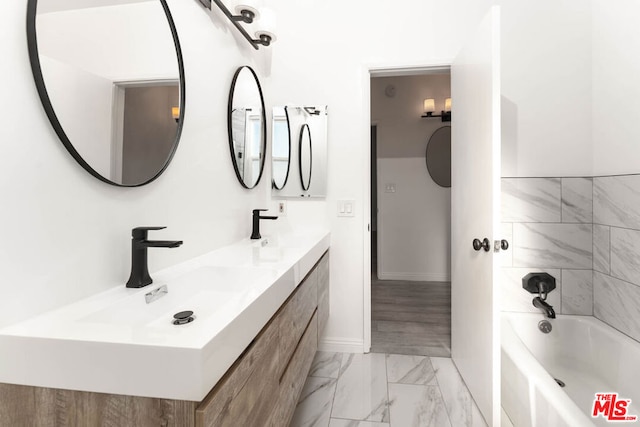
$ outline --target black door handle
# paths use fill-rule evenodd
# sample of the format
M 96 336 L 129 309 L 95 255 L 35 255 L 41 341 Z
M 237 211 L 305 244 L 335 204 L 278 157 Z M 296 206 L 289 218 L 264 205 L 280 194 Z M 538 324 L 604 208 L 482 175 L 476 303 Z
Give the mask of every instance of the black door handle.
M 509 248 L 509 244 L 507 240 L 503 239 L 500 242 L 500 248 L 503 250 L 507 250 Z
M 483 248 L 485 252 L 489 252 L 490 250 L 490 242 L 488 238 L 485 238 L 481 241 L 477 238 L 473 240 L 473 248 L 475 251 L 479 251 Z

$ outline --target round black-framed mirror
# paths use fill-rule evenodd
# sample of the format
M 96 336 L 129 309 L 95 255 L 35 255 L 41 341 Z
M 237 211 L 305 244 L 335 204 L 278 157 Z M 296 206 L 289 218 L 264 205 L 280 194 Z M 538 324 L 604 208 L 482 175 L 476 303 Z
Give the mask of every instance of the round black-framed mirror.
M 288 180 L 290 170 L 291 144 L 291 133 L 288 107 L 274 107 L 272 113 L 272 187 L 277 190 L 282 190 L 286 184 Z
M 429 139 L 426 150 L 426 165 L 429 173 L 433 181 L 439 186 L 447 188 L 451 187 L 451 126 L 444 126 L 435 130 Z
M 241 66 L 235 71 L 229 94 L 227 124 L 231 159 L 237 179 L 244 188 L 252 189 L 259 183 L 263 173 L 264 167 L 266 147 L 266 119 L 263 94 L 259 80 L 254 70 L 248 66 Z
M 95 7 L 74 7 L 72 2 L 66 3 L 49 0 L 27 0 L 27 33 L 29 57 L 37 90 L 47 116 L 60 140 L 75 160 L 94 177 L 106 183 L 121 187 L 138 187 L 154 181 L 167 169 L 178 147 L 185 115 L 185 78 L 182 53 L 176 28 L 166 1 L 127 3 L 117 0 L 110 5 L 106 1 Z
M 312 143 L 310 129 L 307 123 L 304 123 L 301 128 L 299 138 L 299 168 L 301 185 L 303 190 L 305 191 L 309 190 L 312 173 Z

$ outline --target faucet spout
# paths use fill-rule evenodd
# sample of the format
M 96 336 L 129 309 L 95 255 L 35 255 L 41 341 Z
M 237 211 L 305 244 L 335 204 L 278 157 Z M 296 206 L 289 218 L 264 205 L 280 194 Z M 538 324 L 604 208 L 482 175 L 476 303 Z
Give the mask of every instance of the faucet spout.
M 547 318 L 551 318 L 552 319 L 556 318 L 556 315 L 554 310 L 552 306 L 550 305 L 539 296 L 534 298 L 532 302 L 535 307 L 542 310 Z
M 178 247 L 182 245 L 183 241 L 164 241 L 144 240 L 136 241 L 136 245 L 140 248 L 159 247 L 170 248 L 174 248 Z
M 132 239 L 131 243 L 132 253 L 131 273 L 126 285 L 127 288 L 140 288 L 148 285 L 153 282 L 148 270 L 148 258 L 147 249 L 153 247 L 174 248 L 182 245 L 183 241 L 173 241 L 147 240 L 148 231 L 153 230 L 160 230 L 166 227 L 137 227 L 132 230 Z

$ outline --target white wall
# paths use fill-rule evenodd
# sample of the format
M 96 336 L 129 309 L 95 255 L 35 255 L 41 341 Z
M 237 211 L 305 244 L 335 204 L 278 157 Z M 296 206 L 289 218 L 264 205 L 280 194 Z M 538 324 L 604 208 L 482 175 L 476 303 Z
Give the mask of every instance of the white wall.
M 593 10 L 593 81 L 592 123 L 594 152 L 593 161 L 593 175 L 601 175 L 635 173 L 640 172 L 640 123 L 638 119 L 640 115 L 640 68 L 640 41 L 637 24 L 640 20 L 640 3 L 633 0 L 623 0 L 613 3 L 600 0 L 592 0 Z
M 138 225 L 169 225 L 157 238 L 180 238 L 186 243 L 179 249 L 151 251 L 149 268 L 152 272 L 249 235 L 251 209 L 269 205 L 269 179 L 264 179 L 254 191 L 243 190 L 237 182 L 230 162 L 225 125 L 228 89 L 236 66 L 254 65 L 263 83 L 268 106 L 298 103 L 329 106 L 329 148 L 328 195 L 326 201 L 288 201 L 288 217 L 267 226 L 284 228 L 323 224 L 328 216 L 332 235 L 332 311 L 327 333 L 332 342 L 357 351 L 363 340 L 363 289 L 365 256 L 363 245 L 369 215 L 366 209 L 369 153 L 369 67 L 397 65 L 422 65 L 450 60 L 487 9 L 490 0 L 373 2 L 360 0 L 339 4 L 318 0 L 274 0 L 269 3 L 278 13 L 278 40 L 271 49 L 255 52 L 221 17 L 219 10 L 209 16 L 196 1 L 169 0 L 184 50 L 187 83 L 186 119 L 181 143 L 170 167 L 156 182 L 141 188 L 124 189 L 108 186 L 89 176 L 67 153 L 50 126 L 38 99 L 28 60 L 24 22 L 27 1 L 0 2 L 2 36 L 0 74 L 6 81 L 1 95 L 12 102 L 0 117 L 0 137 L 6 150 L 0 158 L 0 220 L 3 242 L 0 252 L 2 272 L 0 326 L 123 283 L 128 278 L 130 229 Z M 564 26 L 548 26 L 533 38 L 517 38 L 521 24 L 545 26 L 547 15 L 523 16 L 517 12 L 522 4 L 504 4 L 503 23 L 509 32 L 502 45 L 511 39 L 520 40 L 519 48 L 504 51 L 503 74 L 516 87 L 537 87 L 536 97 L 560 77 L 531 73 L 519 65 L 530 46 L 555 45 L 568 36 Z M 580 166 L 584 159 L 573 155 L 575 143 L 552 131 L 543 141 L 521 138 L 518 145 L 545 169 L 558 164 Z M 353 218 L 336 218 L 336 200 L 354 198 L 356 211 Z M 536 5 L 556 5 L 552 11 L 571 15 L 570 3 L 547 0 Z M 520 108 L 533 97 L 508 92 L 509 99 Z M 552 63 L 545 50 L 537 49 L 535 59 Z M 541 123 L 565 118 L 549 114 L 538 118 Z M 576 77 L 563 72 L 562 78 L 569 83 Z M 574 50 L 567 48 L 568 58 Z
M 587 176 L 592 174 L 591 121 L 591 18 L 590 1 L 570 0 L 550 1 L 546 0 L 541 2 L 519 2 L 499 1 L 502 7 L 502 29 L 501 52 L 503 64 L 502 75 L 502 176 L 515 177 L 571 176 Z
M 154 78 L 178 78 L 178 70 L 173 41 L 168 22 L 159 1 L 104 7 L 88 8 L 38 15 L 37 26 L 39 50 L 51 57 L 67 63 L 75 65 L 91 73 L 118 81 L 127 81 Z
M 42 74 L 45 82 L 56 82 L 47 86 L 47 92 L 59 122 L 63 125 L 65 133 L 71 141 L 74 141 L 74 147 L 83 158 L 92 168 L 105 177 L 110 178 L 111 162 L 113 82 L 109 79 L 85 71 L 81 68 L 57 60 L 40 54 Z M 73 96 L 67 95 L 73 92 Z
M 443 126 L 452 126 L 437 119 L 422 119 L 422 101 L 426 98 L 435 98 L 437 113 L 444 108 L 444 99 L 450 97 L 450 78 L 449 73 L 413 76 L 373 78 L 371 84 L 371 121 L 377 125 L 378 219 L 378 277 L 382 279 L 434 281 L 450 281 L 450 226 L 451 210 L 450 189 L 438 186 L 431 178 L 426 167 L 425 157 L 427 144 L 433 132 Z M 385 90 L 388 85 L 395 87 L 397 93 L 392 97 L 386 96 Z M 387 183 L 395 186 L 395 192 L 386 192 Z
M 303 99 L 305 103 L 329 106 L 328 135 L 329 147 L 328 190 L 325 208 L 332 232 L 331 303 L 331 316 L 326 334 L 326 342 L 336 349 L 361 351 L 364 337 L 363 313 L 365 261 L 364 239 L 369 219 L 368 201 L 368 183 L 370 133 L 369 122 L 369 68 L 397 65 L 407 66 L 449 61 L 457 51 L 469 28 L 473 28 L 488 6 L 488 2 L 467 1 L 445 2 L 432 1 L 374 2 L 359 0 L 337 4 L 320 0 L 303 0 L 293 3 L 282 0 L 272 3 L 278 11 L 279 38 L 272 50 L 272 76 L 271 96 L 275 105 L 281 105 L 293 99 Z M 355 217 L 337 217 L 337 200 L 355 199 Z M 402 19 L 409 12 L 420 21 Z M 366 20 L 361 18 L 366 11 Z M 289 210 L 294 203 L 289 201 Z
M 451 201 L 450 190 L 440 187 L 432 181 L 427 171 L 424 157 L 420 158 L 383 158 L 378 160 L 379 197 L 378 230 L 378 279 L 387 280 L 450 281 L 450 263 Z M 384 192 L 385 183 L 394 183 L 397 191 L 393 193 Z
M 141 225 L 167 225 L 168 229 L 151 236 L 160 239 L 183 239 L 185 244 L 179 248 L 150 250 L 149 263 L 151 273 L 250 235 L 251 209 L 269 206 L 270 171 L 254 191 L 244 190 L 237 181 L 231 164 L 227 139 L 226 120 L 228 90 L 236 67 L 246 64 L 253 65 L 268 86 L 263 58 L 244 42 L 237 42 L 225 22 L 216 15 L 212 19 L 196 1 L 169 0 L 182 43 L 186 70 L 186 117 L 182 139 L 172 163 L 159 179 L 145 187 L 124 189 L 107 185 L 90 176 L 72 158 L 57 138 L 44 112 L 37 94 L 29 63 L 25 32 L 26 1 L 0 3 L 0 20 L 4 42 L 0 46 L 0 74 L 4 80 L 2 98 L 10 105 L 0 117 L 0 137 L 4 149 L 0 161 L 0 221 L 3 244 L 0 249 L 1 280 L 0 327 L 115 286 L 124 286 L 130 272 L 130 228 Z M 289 207 L 289 218 L 293 225 L 298 211 L 304 210 L 298 217 L 314 218 L 317 204 L 301 208 Z M 290 223 L 283 219 L 268 227 L 288 227 Z
M 329 105 L 329 185 L 326 209 L 332 229 L 332 315 L 327 332 L 329 340 L 336 344 L 356 345 L 363 340 L 363 289 L 365 256 L 363 246 L 369 215 L 367 211 L 368 187 L 363 182 L 368 176 L 369 116 L 368 69 L 383 66 L 417 66 L 450 61 L 489 7 L 491 1 L 455 1 L 367 2 L 363 0 L 341 3 L 339 10 L 333 3 L 316 0 L 297 1 L 295 7 L 286 7 L 286 1 L 277 2 L 278 16 L 281 27 L 278 41 L 272 51 L 272 96 L 279 104 L 297 96 L 308 102 Z M 578 174 L 591 171 L 591 152 L 590 133 L 582 128 L 590 123 L 588 101 L 581 90 L 589 84 L 590 76 L 582 74 L 584 64 L 590 65 L 589 48 L 584 39 L 590 36 L 589 13 L 583 12 L 582 0 L 544 1 L 529 6 L 514 2 L 502 2 L 503 36 L 503 89 L 510 106 L 511 117 L 502 117 L 509 137 L 506 175 L 557 175 L 559 170 Z M 336 200 L 356 199 L 356 218 L 336 218 Z M 418 22 L 400 18 L 409 10 Z M 367 19 L 355 20 L 366 9 Z M 302 11 L 307 12 L 310 19 L 300 19 Z M 553 114 L 559 107 L 563 114 Z

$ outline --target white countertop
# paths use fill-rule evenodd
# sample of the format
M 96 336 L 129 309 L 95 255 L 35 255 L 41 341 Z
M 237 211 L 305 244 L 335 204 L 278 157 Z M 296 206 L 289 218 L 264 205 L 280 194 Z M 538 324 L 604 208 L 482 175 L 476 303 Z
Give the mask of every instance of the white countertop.
M 128 289 L 123 284 L 91 297 L 0 330 L 0 382 L 56 388 L 182 400 L 201 401 L 284 302 L 329 246 L 329 232 L 319 231 L 296 235 L 267 236 L 261 241 L 244 240 L 158 272 L 151 272 L 155 283 L 139 289 Z M 173 314 L 184 310 L 193 310 L 195 321 L 184 325 L 173 325 Z M 146 305 L 144 295 L 166 284 L 169 293 Z

